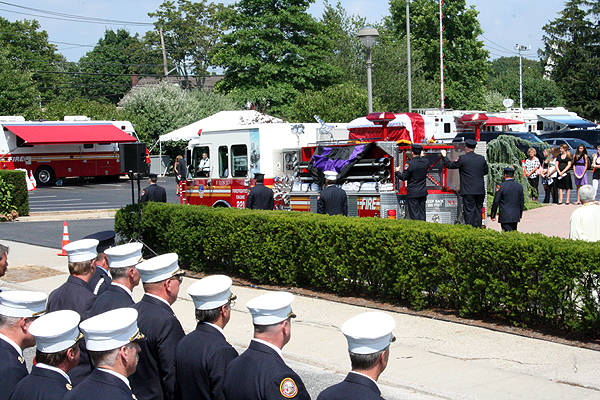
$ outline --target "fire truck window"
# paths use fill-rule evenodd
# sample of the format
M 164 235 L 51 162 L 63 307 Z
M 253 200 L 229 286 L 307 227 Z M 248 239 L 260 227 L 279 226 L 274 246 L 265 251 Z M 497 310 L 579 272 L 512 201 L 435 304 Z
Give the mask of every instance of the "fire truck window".
M 542 121 L 538 121 L 537 124 L 537 130 L 539 131 L 543 131 L 544 129 L 544 122 Z
M 87 143 L 83 144 L 83 147 L 86 149 L 90 149 L 94 147 L 94 145 L 90 143 Z
M 210 175 L 211 164 L 210 159 L 210 151 L 208 146 L 203 146 L 199 147 L 196 147 L 193 149 L 192 164 L 193 171 L 196 171 L 196 176 L 201 177 L 206 177 Z M 204 162 L 202 155 L 206 152 L 208 161 Z
M 247 145 L 234 145 L 231 147 L 232 151 L 232 169 L 234 177 L 247 177 L 248 167 Z
M 218 150 L 219 156 L 219 177 L 224 178 L 228 177 L 229 173 L 228 166 L 228 151 L 227 146 L 220 146 Z
M 451 131 L 451 124 L 449 123 L 444 123 L 444 132 L 446 133 L 450 133 Z

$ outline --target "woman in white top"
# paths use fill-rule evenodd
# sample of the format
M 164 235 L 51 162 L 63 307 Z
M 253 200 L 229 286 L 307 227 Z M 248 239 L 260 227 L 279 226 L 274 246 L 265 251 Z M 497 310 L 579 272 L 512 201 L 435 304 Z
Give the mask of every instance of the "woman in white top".
M 591 167 L 593 170 L 593 181 L 592 183 L 594 190 L 595 195 L 597 192 L 600 180 L 600 144 L 598 144 L 597 148 L 597 152 L 593 157 Z
M 528 180 L 530 186 L 534 189 L 532 193 L 532 200 L 537 202 L 538 198 L 538 194 L 539 178 L 538 171 L 540 168 L 540 164 L 539 160 L 536 156 L 536 150 L 533 148 L 529 148 L 527 152 L 528 157 L 525 161 L 525 176 Z
M 556 162 L 558 155 L 559 157 L 560 152 L 559 148 L 555 146 L 551 150 L 551 158 L 549 162 L 549 167 L 546 175 L 549 179 L 550 191 L 552 195 L 552 204 L 558 204 L 558 187 L 557 182 L 558 172 L 556 166 Z

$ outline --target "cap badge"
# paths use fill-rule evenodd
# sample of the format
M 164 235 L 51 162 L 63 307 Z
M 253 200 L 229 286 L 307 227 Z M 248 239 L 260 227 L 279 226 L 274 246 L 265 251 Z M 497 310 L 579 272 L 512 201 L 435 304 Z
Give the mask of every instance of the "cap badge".
M 290 378 L 286 378 L 281 382 L 280 387 L 280 391 L 282 395 L 286 398 L 292 398 L 296 396 L 298 392 L 298 390 L 297 386 L 294 381 Z

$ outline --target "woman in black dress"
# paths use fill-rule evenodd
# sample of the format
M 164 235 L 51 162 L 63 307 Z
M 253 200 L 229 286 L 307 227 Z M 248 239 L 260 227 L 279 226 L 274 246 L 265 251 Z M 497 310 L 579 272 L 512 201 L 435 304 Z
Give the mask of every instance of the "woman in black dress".
M 560 154 L 556 161 L 556 166 L 558 174 L 558 180 L 557 185 L 559 192 L 559 203 L 557 204 L 562 204 L 563 200 L 563 191 L 566 191 L 565 205 L 569 205 L 570 191 L 572 188 L 572 184 L 571 177 L 569 171 L 572 165 L 572 159 L 571 155 L 568 150 L 568 147 L 565 143 L 560 146 Z

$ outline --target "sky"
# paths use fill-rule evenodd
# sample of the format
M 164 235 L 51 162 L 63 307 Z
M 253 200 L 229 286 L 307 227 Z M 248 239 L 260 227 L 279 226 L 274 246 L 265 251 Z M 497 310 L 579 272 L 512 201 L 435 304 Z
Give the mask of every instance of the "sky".
M 164 0 L 8 0 L 4 1 L 0 0 L 0 16 L 10 21 L 29 19 L 35 19 L 39 21 L 43 30 L 47 31 L 51 42 L 57 45 L 59 53 L 63 54 L 69 61 L 76 61 L 94 46 L 103 35 L 106 29 L 127 28 L 132 34 L 136 32 L 143 33 L 153 28 L 149 13 L 157 10 Z M 515 44 L 531 46 L 531 50 L 522 53 L 525 58 L 537 59 L 537 50 L 542 47 L 543 26 L 558 17 L 558 13 L 564 9 L 565 0 L 466 0 L 468 6 L 473 5 L 479 12 L 479 20 L 484 32 L 481 38 L 492 59 L 517 55 Z M 389 0 L 340 0 L 349 15 L 355 14 L 365 18 L 368 24 L 380 22 L 384 16 L 389 15 Z M 111 20 L 98 23 L 70 21 L 61 13 L 89 18 Z M 315 17 L 321 17 L 323 9 L 323 0 L 316 0 L 309 10 Z M 223 0 L 227 4 L 231 4 L 235 0 Z M 337 0 L 330 0 L 330 4 L 335 4 Z M 142 23 L 137 25 L 130 22 Z

